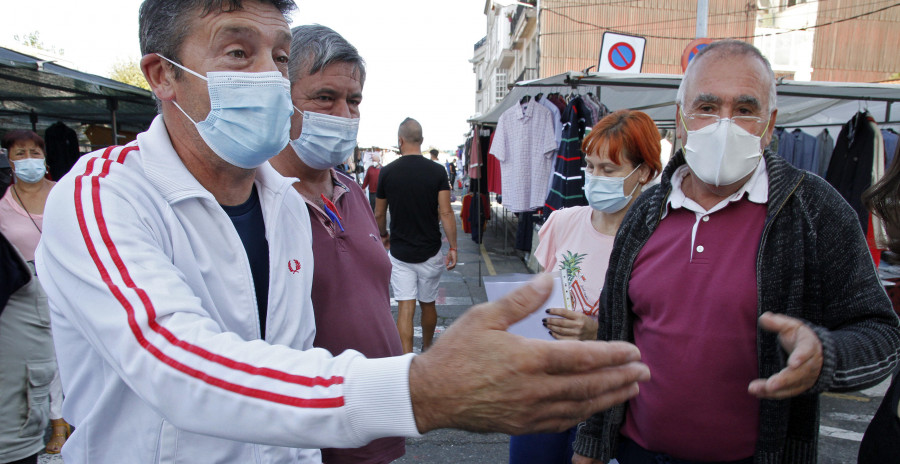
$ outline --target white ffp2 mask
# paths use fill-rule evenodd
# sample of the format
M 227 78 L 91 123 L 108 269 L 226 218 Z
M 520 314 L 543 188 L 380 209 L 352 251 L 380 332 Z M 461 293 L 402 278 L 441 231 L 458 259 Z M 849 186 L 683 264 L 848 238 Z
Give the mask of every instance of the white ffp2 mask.
M 761 136 L 756 136 L 742 128 L 732 120 L 726 118 L 698 130 L 693 131 L 687 130 L 687 141 L 684 146 L 685 159 L 692 172 L 703 182 L 710 185 L 719 186 L 731 185 L 753 172 L 762 157 L 761 144 Z

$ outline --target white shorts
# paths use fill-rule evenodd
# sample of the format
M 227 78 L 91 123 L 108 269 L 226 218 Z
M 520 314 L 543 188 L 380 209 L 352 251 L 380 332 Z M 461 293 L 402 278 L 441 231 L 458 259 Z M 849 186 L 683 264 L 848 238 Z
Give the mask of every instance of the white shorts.
M 396 301 L 416 300 L 427 303 L 433 302 L 437 299 L 441 274 L 445 267 L 442 253 L 438 251 L 436 255 L 421 263 L 407 263 L 390 256 L 392 265 L 391 278 L 391 285 Z

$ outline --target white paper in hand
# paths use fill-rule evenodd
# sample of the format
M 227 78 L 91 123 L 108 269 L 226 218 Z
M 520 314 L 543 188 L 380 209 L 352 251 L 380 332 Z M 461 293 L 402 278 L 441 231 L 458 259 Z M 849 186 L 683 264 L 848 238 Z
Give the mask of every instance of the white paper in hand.
M 543 326 L 542 320 L 546 318 L 557 317 L 546 314 L 545 310 L 549 308 L 566 308 L 559 272 L 553 272 L 553 289 L 549 298 L 535 311 L 522 320 L 510 326 L 508 332 L 530 338 L 548 340 L 555 340 L 550 334 L 548 329 Z M 530 274 L 506 274 L 494 276 L 484 276 L 483 280 L 488 301 L 496 301 L 517 288 L 527 284 L 536 275 Z

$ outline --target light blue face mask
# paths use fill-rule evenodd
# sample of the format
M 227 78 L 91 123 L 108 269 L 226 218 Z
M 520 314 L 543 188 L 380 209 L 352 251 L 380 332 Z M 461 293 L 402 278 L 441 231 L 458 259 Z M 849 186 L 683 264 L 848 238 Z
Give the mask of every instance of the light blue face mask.
M 318 170 L 328 169 L 342 163 L 352 155 L 357 143 L 357 136 L 359 124 L 359 119 L 347 118 L 308 111 L 301 111 L 295 107 L 295 110 L 301 113 L 303 117 L 301 133 L 298 139 L 289 141 L 291 146 L 302 161 L 311 168 Z
M 254 169 L 281 151 L 289 142 L 290 118 L 293 113 L 290 94 L 290 83 L 278 72 L 211 72 L 203 76 L 161 55 L 157 55 L 187 72 L 207 81 L 211 109 L 205 120 L 196 122 L 174 101 L 175 106 L 194 124 L 202 138 L 215 154 L 230 164 L 245 169 Z
M 45 160 L 41 158 L 26 158 L 19 160 L 13 160 L 12 162 L 15 167 L 15 177 L 24 182 L 31 184 L 36 183 L 43 179 L 46 173 L 46 169 Z
M 639 164 L 628 176 L 622 177 L 617 177 L 595 176 L 585 173 L 585 195 L 591 207 L 595 210 L 607 213 L 616 213 L 626 206 L 630 200 L 639 183 L 636 183 L 631 193 L 625 196 L 624 189 L 624 181 L 640 168 Z

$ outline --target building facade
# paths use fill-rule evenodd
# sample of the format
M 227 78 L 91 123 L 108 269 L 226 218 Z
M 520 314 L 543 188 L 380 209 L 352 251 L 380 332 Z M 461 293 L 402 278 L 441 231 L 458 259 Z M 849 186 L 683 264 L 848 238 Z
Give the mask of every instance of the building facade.
M 603 33 L 607 31 L 646 37 L 642 73 L 682 74 L 681 56 L 688 43 L 696 37 L 697 0 L 643 0 L 621 1 L 595 0 L 530 0 L 518 2 L 486 0 L 484 9 L 488 33 L 476 46 L 472 61 L 478 87 L 476 94 L 476 115 L 485 113 L 505 96 L 506 88 L 519 81 L 547 77 L 568 71 L 596 70 L 602 45 Z M 771 62 L 777 75 L 786 79 L 858 82 L 881 82 L 897 78 L 900 71 L 900 53 L 895 52 L 900 40 L 900 6 L 893 0 L 709 0 L 707 37 L 739 39 L 754 43 Z

